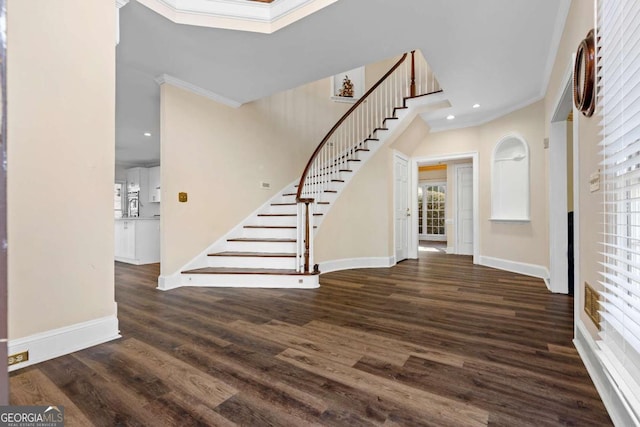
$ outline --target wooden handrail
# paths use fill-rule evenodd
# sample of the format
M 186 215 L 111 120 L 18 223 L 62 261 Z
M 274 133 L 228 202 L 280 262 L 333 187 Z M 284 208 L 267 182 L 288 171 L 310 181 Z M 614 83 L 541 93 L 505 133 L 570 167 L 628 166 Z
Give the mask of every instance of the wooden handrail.
M 333 134 L 358 106 L 364 102 L 371 93 L 387 79 L 405 60 L 408 54 L 406 52 L 391 69 L 360 98 L 341 118 L 332 128 L 322 140 L 312 155 L 307 164 L 300 179 L 296 196 L 296 201 L 299 203 L 303 202 L 302 193 L 307 175 L 313 163 L 322 149 L 329 140 Z

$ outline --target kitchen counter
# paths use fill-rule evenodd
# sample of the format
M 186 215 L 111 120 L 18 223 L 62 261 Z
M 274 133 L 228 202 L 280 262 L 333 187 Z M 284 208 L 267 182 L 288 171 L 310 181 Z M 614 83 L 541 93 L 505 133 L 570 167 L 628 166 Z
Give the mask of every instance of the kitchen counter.
M 133 221 L 142 220 L 158 220 L 161 218 L 158 216 L 156 217 L 129 217 L 115 218 L 116 221 L 126 221 L 135 220 Z

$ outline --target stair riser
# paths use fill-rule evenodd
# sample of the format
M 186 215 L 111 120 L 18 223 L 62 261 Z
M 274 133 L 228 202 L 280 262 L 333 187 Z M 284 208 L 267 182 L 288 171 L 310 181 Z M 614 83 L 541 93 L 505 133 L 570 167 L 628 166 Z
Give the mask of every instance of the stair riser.
M 234 252 L 255 252 L 278 253 L 294 253 L 296 250 L 296 242 L 228 242 L 225 247 L 225 251 Z
M 268 226 L 294 226 L 297 224 L 297 220 L 295 216 L 259 216 L 255 218 L 255 225 Z
M 224 256 L 208 256 L 208 267 L 246 268 L 295 269 L 295 258 L 263 257 L 246 257 Z
M 182 286 L 224 287 L 240 287 L 263 288 L 270 288 L 311 289 L 319 287 L 319 275 L 307 276 L 301 276 L 295 275 L 291 276 L 273 275 L 244 275 L 240 274 L 236 275 L 224 274 L 185 274 L 182 278 Z
M 242 232 L 242 237 L 249 238 L 281 238 L 296 239 L 296 229 L 277 229 L 255 228 L 244 228 Z
M 268 212 L 266 213 L 279 214 L 296 214 L 297 212 L 297 206 L 295 205 L 277 205 L 275 206 L 270 206 Z

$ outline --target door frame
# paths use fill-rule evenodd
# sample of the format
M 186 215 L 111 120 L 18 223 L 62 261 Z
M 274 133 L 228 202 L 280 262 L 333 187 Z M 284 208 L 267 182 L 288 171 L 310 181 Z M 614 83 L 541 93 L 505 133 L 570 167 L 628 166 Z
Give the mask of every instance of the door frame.
M 399 157 L 407 162 L 407 182 L 408 186 L 407 191 L 407 205 L 411 215 L 417 215 L 417 210 L 412 213 L 412 197 L 411 193 L 413 179 L 411 178 L 417 175 L 412 173 L 411 163 L 411 159 L 400 151 L 393 150 L 392 164 L 393 174 L 392 192 L 393 220 L 393 250 L 394 264 L 399 261 L 396 256 L 396 240 L 398 232 L 396 224 L 397 223 L 396 219 L 396 189 L 395 187 L 396 179 L 395 158 Z M 412 259 L 411 255 L 412 243 L 411 239 L 412 225 L 413 222 L 410 217 L 407 221 L 407 234 L 406 238 L 407 246 L 407 259 Z M 416 194 L 417 192 L 417 186 L 416 188 Z
M 573 111 L 574 119 L 572 123 L 573 129 L 573 160 L 574 226 L 574 293 L 576 307 L 580 307 L 577 283 L 580 283 L 579 276 L 579 252 L 578 247 L 579 225 L 579 127 L 577 118 L 580 113 L 574 106 L 572 94 L 573 76 L 573 64 L 575 54 L 566 70 L 553 107 L 553 114 L 550 119 L 549 138 L 549 175 L 548 182 L 554 184 L 549 186 L 549 280 L 548 287 L 551 292 L 568 294 L 568 256 L 567 183 L 567 119 L 569 112 Z
M 472 165 L 473 183 L 473 264 L 479 264 L 480 254 L 479 195 L 479 154 L 476 150 L 471 152 L 453 153 L 433 156 L 415 157 L 411 159 L 410 177 L 411 187 L 409 193 L 410 208 L 413 218 L 410 222 L 409 243 L 409 258 L 414 259 L 418 259 L 418 220 L 417 216 L 418 208 L 417 192 L 418 182 L 418 169 L 420 165 L 461 160 L 471 160 Z M 457 239 L 457 230 L 455 230 L 456 235 L 447 237 Z

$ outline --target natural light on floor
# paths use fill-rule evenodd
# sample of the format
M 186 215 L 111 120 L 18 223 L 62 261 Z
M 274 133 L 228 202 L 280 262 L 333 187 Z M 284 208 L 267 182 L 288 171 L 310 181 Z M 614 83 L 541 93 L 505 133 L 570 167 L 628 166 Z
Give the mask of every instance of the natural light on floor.
M 440 252 L 440 250 L 434 247 L 426 247 L 420 246 L 419 249 L 420 252 Z

